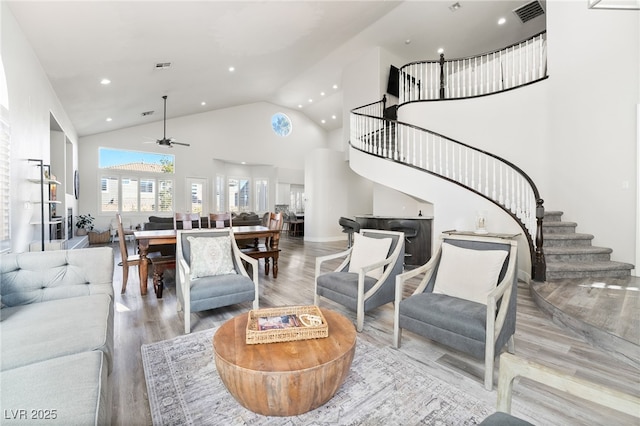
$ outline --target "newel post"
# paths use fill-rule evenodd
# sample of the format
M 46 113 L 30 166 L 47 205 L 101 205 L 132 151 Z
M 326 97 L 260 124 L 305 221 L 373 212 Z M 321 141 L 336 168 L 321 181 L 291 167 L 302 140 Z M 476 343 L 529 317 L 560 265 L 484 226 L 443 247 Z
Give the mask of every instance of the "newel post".
M 444 55 L 442 52 L 440 55 L 440 62 L 439 60 L 440 68 L 440 89 L 439 93 L 440 99 L 444 99 L 445 97 L 445 87 L 444 68 L 445 60 Z
M 536 237 L 535 258 L 533 266 L 532 264 L 534 282 L 535 281 L 541 282 L 546 281 L 546 263 L 543 248 L 544 241 L 543 230 L 543 220 L 545 212 L 543 204 L 545 200 L 541 199 L 536 199 L 536 210 L 537 228 Z

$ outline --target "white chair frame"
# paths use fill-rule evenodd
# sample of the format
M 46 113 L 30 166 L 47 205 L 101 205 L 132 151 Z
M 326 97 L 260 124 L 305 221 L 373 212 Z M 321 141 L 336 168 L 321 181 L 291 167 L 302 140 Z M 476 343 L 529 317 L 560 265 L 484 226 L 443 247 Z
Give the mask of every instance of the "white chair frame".
M 240 273 L 244 276 L 252 279 L 255 289 L 255 298 L 253 301 L 253 309 L 259 309 L 259 300 L 258 263 L 257 259 L 252 258 L 241 252 L 236 243 L 232 228 L 212 229 L 203 228 L 205 229 L 185 230 L 178 230 L 177 233 L 176 243 L 177 247 L 176 251 L 177 269 L 176 279 L 177 311 L 184 311 L 184 327 L 186 335 L 191 332 L 190 286 L 191 278 L 191 272 L 190 267 L 184 258 L 182 248 L 182 235 L 186 233 L 196 236 L 199 234 L 209 234 L 217 232 L 222 233 L 229 233 L 231 238 L 231 245 L 235 262 L 238 266 Z M 252 266 L 252 277 L 249 276 L 242 262 L 246 262 Z

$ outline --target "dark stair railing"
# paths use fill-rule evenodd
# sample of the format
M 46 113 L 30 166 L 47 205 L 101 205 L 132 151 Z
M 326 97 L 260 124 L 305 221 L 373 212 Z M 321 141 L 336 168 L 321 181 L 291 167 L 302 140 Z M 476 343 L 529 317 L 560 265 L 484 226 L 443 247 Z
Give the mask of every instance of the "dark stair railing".
M 544 257 L 542 224 L 544 213 L 544 206 L 538 190 L 531 178 L 522 170 L 510 162 L 495 155 L 454 140 L 434 132 L 409 124 L 385 118 L 386 99 L 351 110 L 350 135 L 350 144 L 354 148 L 374 156 L 394 161 L 439 177 L 461 186 L 492 202 L 508 213 L 522 228 L 528 241 L 532 262 L 532 275 L 534 280 L 543 282 L 546 278 L 546 265 Z

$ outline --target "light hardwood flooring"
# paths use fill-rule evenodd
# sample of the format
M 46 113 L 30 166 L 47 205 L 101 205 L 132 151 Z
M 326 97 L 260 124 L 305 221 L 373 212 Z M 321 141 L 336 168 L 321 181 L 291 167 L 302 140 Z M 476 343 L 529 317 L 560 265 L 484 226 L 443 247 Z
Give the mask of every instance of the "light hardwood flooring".
M 171 338 L 183 334 L 182 313 L 177 313 L 173 271 L 168 272 L 165 280 L 167 285 L 162 299 L 157 299 L 151 288 L 147 296 L 141 296 L 136 271 L 131 270 L 126 294 L 120 295 L 122 269 L 116 265 L 114 272 L 115 308 L 115 347 L 114 370 L 112 374 L 113 392 L 112 423 L 116 425 L 149 425 L 151 420 L 140 350 L 141 345 Z M 516 355 L 640 397 L 640 370 L 619 361 L 608 353 L 593 346 L 578 334 L 556 325 L 534 304 L 527 284 L 520 284 L 518 295 L 517 329 L 515 337 Z M 260 306 L 265 307 L 313 303 L 313 289 L 315 257 L 343 250 L 347 242 L 317 243 L 303 242 L 301 238 L 285 237 L 281 239 L 281 251 L 278 279 L 264 276 L 262 260 L 260 264 Z M 523 379 L 514 385 L 513 413 L 523 413 L 529 421 L 542 425 L 604 424 L 611 425 L 639 425 L 640 420 L 611 410 L 571 398 Z M 483 388 L 483 362 L 408 332 L 404 331 L 400 352 L 421 362 L 430 374 L 458 387 L 493 407 L 496 402 L 496 391 L 488 392 Z M 393 319 L 393 305 L 389 304 L 366 314 L 365 329 L 357 336 L 381 347 L 392 345 Z M 219 325 L 235 315 L 247 312 L 252 306 L 249 303 L 192 314 L 192 331 L 206 330 Z M 336 310 L 355 321 L 355 313 L 323 298 L 320 305 Z M 114 244 L 117 265 L 119 255 Z M 497 382 L 497 365 L 494 376 Z

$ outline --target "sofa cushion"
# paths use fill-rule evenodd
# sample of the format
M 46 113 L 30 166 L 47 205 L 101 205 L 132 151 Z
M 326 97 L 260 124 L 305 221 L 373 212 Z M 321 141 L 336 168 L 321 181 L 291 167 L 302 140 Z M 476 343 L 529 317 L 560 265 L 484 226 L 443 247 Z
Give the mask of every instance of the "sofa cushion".
M 2 395 L 3 425 L 34 423 L 66 425 L 110 425 L 111 409 L 111 390 L 108 382 L 107 363 L 104 354 L 99 351 L 90 351 L 77 354 L 61 357 L 6 371 L 0 373 L 1 391 Z
M 85 351 L 98 350 L 105 353 L 109 369 L 111 372 L 113 348 L 113 303 L 109 296 L 101 294 L 86 296 L 55 300 L 21 306 L 5 308 L 0 311 L 2 318 L 2 332 L 0 336 L 2 355 L 0 362 L 2 371 L 38 362 L 56 357 L 69 355 Z
M 65 298 L 98 294 L 105 294 L 113 298 L 113 251 L 111 247 L 102 247 L 71 250 L 62 250 L 13 254 L 3 255 L 0 264 L 0 291 L 2 295 L 2 303 L 7 306 L 14 306 Z

